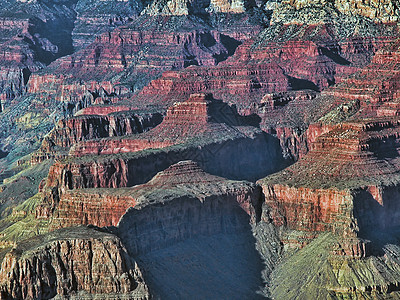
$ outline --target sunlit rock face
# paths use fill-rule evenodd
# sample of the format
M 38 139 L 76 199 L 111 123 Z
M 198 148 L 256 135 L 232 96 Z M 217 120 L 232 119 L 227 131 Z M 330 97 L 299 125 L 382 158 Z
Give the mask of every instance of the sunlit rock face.
M 0 7 L 0 182 L 0 298 L 11 299 L 67 298 L 164 299 L 397 299 L 400 293 L 399 188 L 400 111 L 398 5 L 395 1 L 279 1 L 218 0 L 170 1 L 92 0 L 28 1 L 4 0 Z
M 314 8 L 313 13 L 309 15 L 311 20 L 316 15 L 318 15 L 318 8 L 326 6 L 335 8 L 342 13 L 352 16 L 362 16 L 371 19 L 376 22 L 397 22 L 400 14 L 400 10 L 396 1 L 359 1 L 337 0 L 333 1 L 329 0 L 289 0 L 282 3 L 287 7 L 298 10 L 306 8 Z
M 329 231 L 342 236 L 346 240 L 350 241 L 350 245 L 343 244 L 344 252 L 349 255 L 358 256 L 364 256 L 369 254 L 368 250 L 363 245 L 360 250 L 358 241 L 355 250 L 351 244 L 357 236 L 361 239 L 365 238 L 374 231 L 385 230 L 399 226 L 397 219 L 400 212 L 396 199 L 398 191 L 398 120 L 388 120 L 378 122 L 359 122 L 339 124 L 326 133 L 319 136 L 311 146 L 311 150 L 302 160 L 285 170 L 262 181 L 267 205 L 272 208 L 271 215 L 277 225 L 286 225 L 292 229 L 301 230 L 310 232 Z

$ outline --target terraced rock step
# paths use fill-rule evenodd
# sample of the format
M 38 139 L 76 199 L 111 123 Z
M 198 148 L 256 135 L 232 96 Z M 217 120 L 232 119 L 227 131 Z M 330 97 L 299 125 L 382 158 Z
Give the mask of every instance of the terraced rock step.
M 76 144 L 71 148 L 69 157 L 54 164 L 51 169 L 44 188 L 46 195 L 43 206 L 39 207 L 36 215 L 46 217 L 51 215 L 61 196 L 66 190 L 86 188 L 94 188 L 111 187 L 115 188 L 126 187 L 144 183 L 149 180 L 158 172 L 180 161 L 191 159 L 197 162 L 206 172 L 232 179 L 255 179 L 284 167 L 288 163 L 283 157 L 277 140 L 253 126 L 236 126 L 248 121 L 254 122 L 253 118 L 245 118 L 238 116 L 234 109 L 205 94 L 191 96 L 185 103 L 179 103 L 169 109 L 163 122 L 153 129 L 145 133 L 129 136 L 86 141 Z M 230 113 L 228 120 L 234 123 L 228 124 L 224 123 L 225 119 L 220 119 L 226 111 Z
M 364 245 L 360 245 L 354 238 L 366 239 L 373 232 L 399 226 L 398 217 L 400 210 L 398 203 L 399 167 L 398 151 L 399 147 L 399 121 L 388 119 L 374 122 L 362 121 L 358 123 L 339 124 L 327 133 L 320 135 L 312 145 L 311 150 L 302 160 L 281 172 L 261 180 L 267 205 L 271 208 L 271 214 L 274 221 L 278 226 L 285 224 L 291 229 L 313 232 L 324 231 L 330 231 L 343 237 L 343 253 L 353 256 L 363 256 L 371 254 L 370 249 Z M 351 242 L 346 245 L 346 238 Z M 355 242 L 355 248 L 351 245 Z

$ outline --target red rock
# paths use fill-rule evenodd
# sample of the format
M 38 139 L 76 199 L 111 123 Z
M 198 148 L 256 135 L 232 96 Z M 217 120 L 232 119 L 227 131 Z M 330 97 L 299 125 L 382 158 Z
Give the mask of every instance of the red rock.
M 399 183 L 399 165 L 397 149 L 400 135 L 398 119 L 385 119 L 380 121 L 364 121 L 336 125 L 333 129 L 317 137 L 311 145 L 311 150 L 306 156 L 294 165 L 279 173 L 260 181 L 263 186 L 266 202 L 271 209 L 271 215 L 275 223 L 279 226 L 285 225 L 291 229 L 314 232 L 323 231 L 330 231 L 345 238 L 344 253 L 352 255 L 357 252 L 361 256 L 368 254 L 368 248 L 354 252 L 353 245 L 360 243 L 371 225 L 376 228 L 385 229 L 400 225 L 396 219 L 400 208 L 394 200 L 398 197 L 396 187 Z
M 158 172 L 181 160 L 194 159 L 205 171 L 234 179 L 250 179 L 276 170 L 283 167 L 286 163 L 282 156 L 278 141 L 255 127 L 245 126 L 236 126 L 245 123 L 247 119 L 236 115 L 233 108 L 217 100 L 213 99 L 211 95 L 194 94 L 185 102 L 176 104 L 168 110 L 167 115 L 162 123 L 148 132 L 129 136 L 83 141 L 76 144 L 71 148 L 68 158 L 55 163 L 50 169 L 45 188 L 45 196 L 42 205 L 38 206 L 36 213 L 39 218 L 47 218 L 52 214 L 62 195 L 68 190 L 74 189 L 107 187 L 112 188 L 127 187 L 145 182 Z M 252 155 L 248 155 L 251 148 Z M 257 149 L 263 149 L 260 153 Z
M 228 136 L 230 129 L 218 122 L 219 120 L 213 119 L 213 112 L 217 111 L 221 117 L 226 112 L 217 110 L 227 108 L 224 104 L 212 99 L 212 95 L 200 94 L 192 94 L 187 101 L 180 103 L 176 103 L 167 110 L 166 116 L 161 124 L 148 132 L 140 135 L 129 136 L 123 139 L 119 138 L 98 140 L 91 140 L 79 143 L 73 146 L 70 151 L 70 155 L 75 156 L 81 156 L 91 154 L 98 154 L 96 155 L 136 152 L 152 148 L 164 148 L 170 146 L 179 144 L 195 137 L 200 137 L 208 133 L 217 133 L 221 136 L 225 131 Z M 238 124 L 228 124 L 231 125 L 240 125 Z
M 51 228 L 69 227 L 83 224 L 87 225 L 90 224 L 102 227 L 107 226 L 117 226 L 120 219 L 125 213 L 128 208 L 137 206 L 142 207 L 148 203 L 154 202 L 153 198 L 155 194 L 162 195 L 166 193 L 161 191 L 171 190 L 171 195 L 175 194 L 173 189 L 177 189 L 176 193 L 176 197 L 181 197 L 185 192 L 190 196 L 192 192 L 202 198 L 205 195 L 224 197 L 230 197 L 255 221 L 257 217 L 256 209 L 258 209 L 259 190 L 254 187 L 250 188 L 251 184 L 236 182 L 229 182 L 223 178 L 208 174 L 201 170 L 197 164 L 191 161 L 184 161 L 173 165 L 165 170 L 159 173 L 151 180 L 148 183 L 130 188 L 104 189 L 82 189 L 67 191 L 61 196 L 60 201 L 54 213 L 51 223 Z M 199 190 L 205 190 L 203 196 L 199 194 Z M 234 189 L 233 186 L 237 186 L 238 190 Z
M 0 290 L 3 297 L 9 297 L 21 299 L 32 299 L 59 296 L 86 295 L 90 294 L 102 297 L 114 297 L 118 295 L 123 295 L 132 299 L 148 299 L 149 295 L 148 288 L 143 282 L 143 278 L 140 270 L 136 263 L 130 257 L 119 239 L 115 236 L 79 226 L 79 228 L 57 231 L 47 237 L 41 236 L 14 249 L 6 255 L 1 264 L 0 277 Z
M 142 15 L 131 23 L 121 26 L 110 32 L 104 33 L 96 38 L 94 42 L 70 56 L 59 59 L 43 71 L 33 75 L 28 87 L 29 93 L 40 93 L 40 99 L 52 98 L 57 102 L 67 102 L 76 106 L 74 110 L 91 105 L 97 99 L 98 103 L 116 102 L 130 99 L 135 91 L 142 88 L 151 79 L 157 77 L 164 71 L 174 69 L 180 69 L 192 65 L 215 65 L 232 54 L 239 42 L 217 31 L 193 21 L 185 16 L 178 17 L 168 16 L 154 16 Z M 93 99 L 87 97 L 88 92 L 93 95 Z
M 157 125 L 162 121 L 162 115 L 158 112 L 150 112 L 134 110 L 124 111 L 125 107 L 115 106 L 117 107 L 92 107 L 84 112 L 72 118 L 60 120 L 57 125 L 44 139 L 40 149 L 31 156 L 31 163 L 36 164 L 51 158 L 62 158 L 67 156 L 69 148 L 75 144 L 81 141 L 96 139 L 105 137 L 116 136 L 130 135 L 144 132 Z M 89 112 L 99 112 L 95 115 L 83 114 Z

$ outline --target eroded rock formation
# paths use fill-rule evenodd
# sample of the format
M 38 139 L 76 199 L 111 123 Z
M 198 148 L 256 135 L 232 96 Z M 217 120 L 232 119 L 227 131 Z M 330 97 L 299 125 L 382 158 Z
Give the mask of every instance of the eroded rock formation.
M 22 243 L 6 255 L 1 264 L 0 277 L 0 288 L 2 297 L 8 299 L 49 299 L 56 296 L 86 297 L 98 296 L 103 297 L 118 297 L 118 295 L 126 296 L 130 299 L 149 299 L 148 287 L 144 284 L 141 272 L 136 263 L 131 258 L 124 247 L 116 236 L 83 227 L 78 227 L 65 230 L 57 231 L 45 236 L 39 236 L 32 240 Z
M 178 103 L 169 109 L 163 122 L 153 129 L 145 133 L 129 136 L 84 141 L 76 144 L 70 149 L 70 156 L 63 161 L 56 162 L 50 170 L 45 189 L 48 195 L 37 211 L 37 216 L 44 217 L 51 215 L 58 203 L 60 196 L 67 190 L 80 188 L 123 187 L 128 187 L 148 181 L 158 172 L 179 161 L 191 159 L 197 162 L 207 172 L 233 179 L 249 179 L 260 178 L 263 174 L 272 172 L 285 166 L 287 162 L 283 157 L 280 149 L 278 140 L 256 128 L 251 126 L 237 126 L 243 125 L 247 122 L 254 123 L 254 119 L 250 117 L 240 117 L 233 108 L 205 94 L 194 94 L 186 102 Z
M 342 252 L 354 256 L 363 256 L 368 255 L 368 249 L 356 242 L 355 250 L 351 245 L 356 237 L 367 238 L 368 232 L 376 230 L 384 230 L 398 226 L 397 217 L 399 213 L 399 208 L 396 201 L 398 191 L 398 161 L 397 157 L 398 141 L 398 120 L 383 120 L 374 122 L 344 123 L 336 126 L 328 132 L 319 136 L 312 145 L 311 150 L 302 160 L 287 169 L 260 182 L 263 186 L 267 204 L 271 209 L 270 214 L 277 225 L 285 225 L 292 229 L 311 232 L 330 231 L 342 236 L 345 240 Z M 350 249 L 346 249 L 346 239 L 350 240 Z

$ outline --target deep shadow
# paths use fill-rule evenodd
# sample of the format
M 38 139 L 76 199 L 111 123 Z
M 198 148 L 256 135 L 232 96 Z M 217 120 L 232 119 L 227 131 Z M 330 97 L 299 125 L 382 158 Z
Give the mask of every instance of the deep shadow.
M 0 148 L 0 159 L 5 158 L 8 154 L 9 152 L 2 151 Z
M 47 6 L 53 12 L 57 12 L 52 15 L 52 17 L 49 17 L 44 21 L 38 17 L 31 18 L 28 30 L 31 36 L 30 38 L 25 37 L 24 41 L 28 43 L 30 48 L 35 52 L 35 59 L 44 63 L 48 64 L 60 57 L 71 54 L 73 53 L 74 49 L 73 45 L 72 32 L 75 25 L 76 13 L 72 14 L 72 7 L 76 4 L 77 0 L 72 0 L 59 4 L 52 1 L 41 1 L 41 4 Z M 46 39 L 57 47 L 54 49 L 49 49 L 47 45 L 43 45 L 42 40 Z M 71 11 L 65 13 L 61 12 L 66 9 L 62 6 L 70 7 Z
M 398 150 L 400 145 L 399 144 L 398 140 L 393 136 L 385 139 L 373 139 L 369 141 L 370 151 L 372 151 L 377 158 L 378 156 L 378 159 L 389 159 L 396 158 L 400 155 L 399 154 Z
M 336 63 L 340 65 L 346 66 L 351 65 L 351 62 L 340 56 L 337 52 L 332 50 L 325 47 L 320 46 L 318 49 L 319 50 L 321 54 L 326 56 L 332 60 Z
M 395 186 L 391 187 L 387 187 L 382 196 L 383 204 L 378 203 L 368 191 L 364 189 L 357 192 L 354 196 L 354 216 L 357 220 L 359 228 L 359 232 L 358 236 L 362 239 L 370 241 L 367 245 L 367 256 L 372 255 L 380 256 L 385 254 L 383 247 L 389 244 L 400 245 L 400 205 L 397 200 L 399 195 L 399 188 Z
M 308 89 L 313 90 L 318 92 L 320 91 L 318 87 L 311 81 L 303 79 L 299 79 L 291 76 L 286 75 L 289 81 L 289 86 L 290 86 L 292 90 L 303 90 Z
M 211 102 L 209 106 L 209 114 L 211 118 L 210 121 L 217 123 L 224 123 L 230 126 L 250 126 L 259 127 L 261 119 L 257 114 L 247 115 L 249 116 L 243 116 L 238 113 L 236 105 L 230 105 L 222 101 L 223 100 L 213 99 L 212 94 L 208 94 L 207 97 Z
M 153 204 L 139 210 L 132 208 L 124 215 L 119 224 L 118 233 L 130 253 L 138 262 L 145 275 L 145 279 L 156 299 L 266 299 L 256 292 L 261 289 L 263 284 L 261 273 L 263 269 L 263 261 L 255 246 L 256 241 L 251 230 L 250 219 L 246 212 L 242 210 L 236 202 L 219 197 L 207 197 L 203 203 L 197 199 L 186 196 L 179 198 L 175 195 L 175 199 L 164 204 Z
M 220 35 L 220 40 L 221 42 L 228 51 L 228 56 L 229 56 L 233 55 L 236 50 L 238 46 L 242 44 L 242 42 L 223 34 Z

